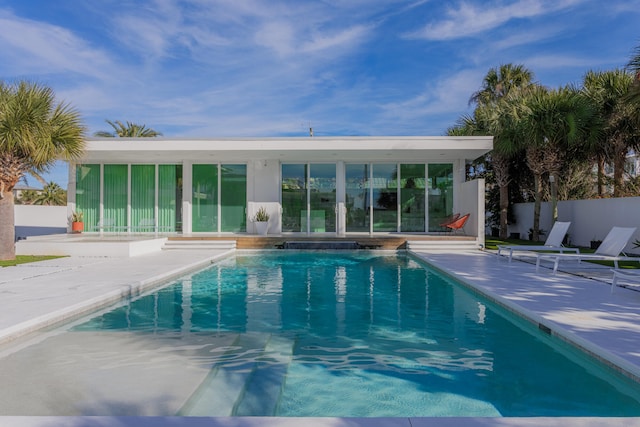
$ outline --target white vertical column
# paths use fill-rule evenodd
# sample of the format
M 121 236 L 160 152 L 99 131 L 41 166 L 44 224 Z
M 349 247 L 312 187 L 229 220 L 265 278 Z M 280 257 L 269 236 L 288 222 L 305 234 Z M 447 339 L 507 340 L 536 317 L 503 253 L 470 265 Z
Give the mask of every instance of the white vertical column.
M 193 183 L 192 176 L 192 161 L 184 161 L 182 170 L 183 176 L 182 206 L 182 218 L 183 226 L 182 230 L 183 234 L 188 234 L 192 233 L 192 193 L 193 195 L 192 187 Z
M 127 202 L 126 221 L 126 225 L 127 233 L 131 233 L 132 219 L 131 201 L 132 193 L 132 176 L 131 178 L 132 165 L 127 163 Z
M 339 161 L 336 165 L 336 201 L 337 205 L 336 210 L 336 230 L 338 235 L 343 236 L 346 232 L 346 208 L 345 204 L 346 200 L 345 165 L 344 161 Z

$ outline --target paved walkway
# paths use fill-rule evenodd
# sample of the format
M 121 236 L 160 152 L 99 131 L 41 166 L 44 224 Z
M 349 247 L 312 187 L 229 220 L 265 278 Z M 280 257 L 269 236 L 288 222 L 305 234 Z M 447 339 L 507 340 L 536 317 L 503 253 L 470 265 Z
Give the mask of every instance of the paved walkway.
M 619 288 L 612 296 L 609 283 L 611 274 L 608 269 L 587 264 L 570 272 L 554 275 L 547 268 L 536 272 L 534 265 L 518 261 L 510 263 L 489 252 L 472 251 L 455 253 L 420 252 L 419 256 L 475 287 L 498 302 L 521 312 L 558 335 L 574 341 L 596 355 L 612 362 L 628 373 L 640 377 L 640 292 Z M 225 252 L 184 250 L 163 252 L 131 258 L 94 258 L 72 257 L 0 269 L 0 343 L 16 339 L 25 333 L 65 319 L 83 314 L 128 295 L 140 293 L 158 283 L 204 266 L 223 256 Z M 414 427 L 441 426 L 534 426 L 640 426 L 640 419 L 631 418 L 439 418 L 347 419 L 321 418 L 258 418 L 98 417 L 0 417 L 0 426 L 36 427 L 63 426 L 75 427 L 192 426 L 333 426 L 365 427 L 382 426 Z M 600 281 L 578 277 L 576 273 L 597 277 Z

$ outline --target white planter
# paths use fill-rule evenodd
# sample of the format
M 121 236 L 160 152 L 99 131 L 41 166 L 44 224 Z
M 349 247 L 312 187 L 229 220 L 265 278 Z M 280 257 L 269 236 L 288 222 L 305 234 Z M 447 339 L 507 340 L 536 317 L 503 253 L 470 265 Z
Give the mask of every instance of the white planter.
M 262 235 L 266 235 L 268 231 L 268 222 L 262 222 L 256 221 L 255 224 L 255 226 L 257 234 Z

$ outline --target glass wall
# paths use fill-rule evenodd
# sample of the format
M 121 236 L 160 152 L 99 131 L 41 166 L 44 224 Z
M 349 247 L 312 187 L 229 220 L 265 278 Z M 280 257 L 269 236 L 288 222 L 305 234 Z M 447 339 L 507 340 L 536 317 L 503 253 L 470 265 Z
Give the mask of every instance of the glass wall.
M 246 231 L 246 186 L 247 182 L 246 173 L 246 165 L 221 165 L 221 232 L 242 232 Z
M 398 225 L 397 221 L 398 215 L 397 178 L 397 164 L 372 164 L 373 222 L 373 231 L 379 231 L 394 232 L 398 230 Z
M 82 164 L 76 166 L 76 211 L 83 213 L 84 227 L 85 231 L 92 231 L 97 229 L 98 224 L 100 217 L 100 189 L 101 185 L 100 176 L 100 164 Z
M 429 197 L 428 202 L 429 224 L 429 231 L 441 231 L 442 229 L 439 225 L 445 219 L 452 215 L 453 205 L 453 164 L 428 164 L 428 189 Z
M 299 232 L 306 231 L 306 223 L 305 221 L 305 228 L 302 227 L 303 223 L 301 218 L 304 216 L 306 221 L 307 191 L 306 185 L 307 169 L 307 164 L 282 164 L 282 187 L 281 191 L 282 205 L 282 232 Z
M 127 226 L 128 188 L 128 165 L 104 165 L 103 215 L 103 223 L 104 231 L 113 231 L 126 230 Z
M 406 232 L 425 232 L 425 211 L 426 207 L 425 192 L 425 186 L 426 182 L 425 177 L 425 164 L 403 164 L 400 166 L 401 174 L 400 192 L 401 220 L 401 231 Z
M 182 199 L 182 165 L 159 165 L 158 176 L 158 230 L 161 232 L 171 232 L 182 231 L 182 211 L 181 207 Z
M 309 191 L 309 200 L 310 204 L 309 223 L 309 232 L 336 232 L 336 164 L 310 164 Z M 306 210 L 303 215 L 306 217 Z M 304 226 L 301 229 L 306 230 Z
M 336 232 L 336 164 L 282 164 L 282 231 L 287 232 Z
M 151 232 L 155 231 L 155 165 L 131 165 L 131 222 L 132 230 L 139 232 Z
M 347 232 L 369 232 L 370 216 L 370 198 L 369 174 L 370 168 L 368 164 L 345 164 L 345 181 L 346 229 Z
M 192 232 L 217 232 L 218 228 L 218 164 L 195 164 L 192 168 Z

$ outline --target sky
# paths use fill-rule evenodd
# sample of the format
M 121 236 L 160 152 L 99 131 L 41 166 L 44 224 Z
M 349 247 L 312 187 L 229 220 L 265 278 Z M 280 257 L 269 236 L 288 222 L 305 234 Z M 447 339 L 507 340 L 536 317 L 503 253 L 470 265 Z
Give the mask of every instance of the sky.
M 522 64 L 534 73 L 536 82 L 551 87 L 580 83 L 586 71 L 623 68 L 640 42 L 640 0 L 193 0 L 0 0 L 0 80 L 11 82 L 25 79 L 52 87 L 58 100 L 69 104 L 79 111 L 90 135 L 99 130 L 112 130 L 105 120 L 129 121 L 148 126 L 168 137 L 195 137 L 307 136 L 311 126 L 315 136 L 397 136 L 444 135 L 460 116 L 473 112 L 468 100 L 490 68 L 509 63 Z M 67 165 L 59 164 L 44 178 L 67 187 Z M 32 178 L 27 183 L 39 186 Z

